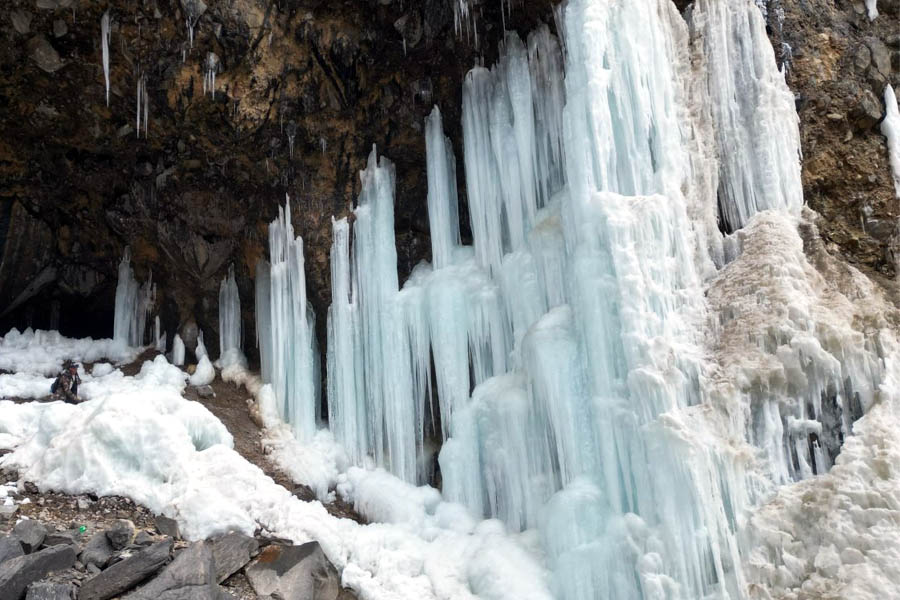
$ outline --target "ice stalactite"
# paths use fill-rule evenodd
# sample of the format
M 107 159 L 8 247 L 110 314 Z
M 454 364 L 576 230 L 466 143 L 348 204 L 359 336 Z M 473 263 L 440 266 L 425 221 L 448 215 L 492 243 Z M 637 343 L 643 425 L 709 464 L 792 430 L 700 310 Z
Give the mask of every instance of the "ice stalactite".
M 898 110 L 898 102 L 893 89 L 891 85 L 886 85 L 884 92 L 884 97 L 886 114 L 880 126 L 881 132 L 887 140 L 887 144 L 892 177 L 897 198 L 900 199 L 900 110 Z
M 110 19 L 109 12 L 106 10 L 101 19 L 101 40 L 102 62 L 105 80 L 106 98 L 106 103 L 109 107 L 110 75 L 110 57 L 109 53 L 110 31 Z
M 154 321 L 154 331 L 155 349 L 159 352 L 165 352 L 167 343 L 167 335 L 165 332 L 161 332 L 161 327 L 160 318 L 157 314 Z
M 139 285 L 134 276 L 130 263 L 130 249 L 126 249 L 118 268 L 118 281 L 116 289 L 114 320 L 114 332 L 113 339 L 128 346 L 135 347 L 144 345 L 144 333 L 153 307 L 156 299 L 156 288 L 152 281 L 152 274 L 143 285 Z
M 149 96 L 147 88 L 147 79 L 145 73 L 141 73 L 137 80 L 136 89 L 136 134 L 139 139 L 143 126 L 144 136 L 146 138 L 148 133 L 149 119 Z
M 228 275 L 221 281 L 219 293 L 219 325 L 220 357 L 216 365 L 222 367 L 235 363 L 247 365 L 243 354 L 242 344 L 241 306 L 238 288 L 235 278 L 234 264 L 229 266 Z
M 430 228 L 432 235 L 433 261 L 435 268 L 441 268 L 452 263 L 454 251 L 460 242 L 457 207 L 456 172 L 456 164 L 450 140 L 443 135 L 440 110 L 435 106 L 426 123 L 426 146 L 428 193 L 428 209 Z
M 270 265 L 263 262 L 257 265 L 256 284 L 257 327 L 263 381 L 272 385 L 280 417 L 291 426 L 296 437 L 303 441 L 310 440 L 317 429 L 317 415 L 320 396 L 318 381 L 315 333 L 315 317 L 306 295 L 303 249 L 303 239 L 295 236 L 291 221 L 289 199 L 284 206 L 279 208 L 279 215 L 269 226 L 269 241 Z
M 214 52 L 209 52 L 205 60 L 204 65 L 205 70 L 203 87 L 205 95 L 207 92 L 213 99 L 215 96 L 215 85 L 216 75 L 219 69 L 220 59 Z

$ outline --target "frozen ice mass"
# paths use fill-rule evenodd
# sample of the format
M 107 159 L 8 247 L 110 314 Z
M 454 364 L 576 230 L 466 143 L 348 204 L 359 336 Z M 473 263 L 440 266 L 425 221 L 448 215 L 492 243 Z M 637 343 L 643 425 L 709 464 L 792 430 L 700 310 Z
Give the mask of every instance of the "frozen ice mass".
M 462 83 L 461 156 L 455 156 L 439 97 L 423 125 L 431 257 L 400 281 L 395 227 L 396 175 L 389 150 L 374 144 L 360 178 L 351 218 L 332 219 L 330 308 L 317 316 L 308 299 L 304 239 L 294 230 L 294 200 L 286 198 L 268 227 L 267 256 L 255 264 L 255 339 L 245 339 L 245 320 L 233 264 L 218 289 L 219 358 L 213 362 L 199 333 L 196 370 L 187 375 L 185 340 L 175 334 L 171 350 L 127 377 L 117 366 L 134 360 L 146 343 L 156 287 L 136 280 L 127 250 L 119 265 L 113 340 L 68 339 L 53 331 L 13 330 L 0 339 L 0 448 L 12 450 L 0 460 L 46 490 L 123 495 L 177 520 L 191 540 L 235 529 L 252 534 L 258 528 L 298 543 L 315 539 L 341 573 L 342 583 L 367 600 L 749 600 L 900 597 L 900 348 L 883 309 L 889 301 L 867 276 L 827 253 L 815 213 L 803 205 L 799 119 L 755 1 L 697 0 L 683 16 L 670 0 L 566 0 L 556 8 L 555 33 L 545 24 L 525 37 L 506 32 L 496 64 L 473 66 Z M 186 385 L 206 386 L 217 378 L 245 386 L 265 427 L 262 444 L 275 463 L 324 502 L 340 496 L 371 522 L 363 524 L 329 515 L 320 502 L 302 502 L 236 453 L 227 428 L 201 404 L 183 398 Z M 14 403 L 1 398 L 42 398 L 65 359 L 100 363 L 84 373 L 84 404 Z M 882 132 L 887 139 L 893 180 L 900 198 L 900 115 L 892 86 L 887 85 Z M 477 38 L 477 23 L 468 0 L 452 0 L 457 31 Z M 136 128 L 147 127 L 146 77 L 137 82 Z M 218 56 L 209 53 L 202 88 L 215 97 Z M 102 20 L 102 61 L 109 96 L 109 13 Z M 261 372 L 251 373 L 244 351 L 256 344 Z M 318 348 L 315 319 L 325 318 L 326 347 Z M 199 13 L 185 12 L 190 44 Z M 868 18 L 878 17 L 875 0 L 865 0 Z M 157 316 L 153 339 L 164 352 Z

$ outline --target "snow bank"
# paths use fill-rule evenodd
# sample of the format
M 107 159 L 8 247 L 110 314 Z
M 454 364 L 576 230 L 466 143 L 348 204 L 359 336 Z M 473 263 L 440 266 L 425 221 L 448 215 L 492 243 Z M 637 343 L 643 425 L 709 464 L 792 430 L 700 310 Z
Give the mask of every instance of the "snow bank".
M 185 384 L 185 375 L 161 356 L 144 364 L 138 376 L 128 377 L 117 371 L 84 382 L 85 402 L 75 407 L 58 402 L 18 404 L 0 401 L 0 447 L 15 449 L 0 459 L 0 465 L 15 467 L 42 489 L 127 496 L 155 511 L 177 519 L 187 539 L 199 539 L 234 529 L 251 535 L 259 528 L 298 543 L 317 540 L 331 561 L 343 572 L 343 582 L 365 600 L 499 599 L 549 600 L 544 571 L 529 549 L 535 542 L 528 536 L 509 536 L 498 522 L 473 523 L 462 506 L 441 502 L 437 491 L 411 487 L 382 472 L 353 471 L 340 481 L 345 491 L 354 493 L 354 501 L 370 516 L 389 518 L 393 523 L 363 525 L 329 515 L 320 502 L 302 502 L 232 450 L 232 438 L 223 425 L 203 406 L 179 396 Z M 389 511 L 395 494 L 405 494 L 404 510 Z M 330 438 L 324 431 L 316 439 L 326 448 Z
M 131 348 L 111 339 L 94 340 L 90 338 L 75 339 L 62 336 L 59 332 L 27 329 L 23 333 L 14 328 L 0 339 L 0 370 L 5 371 L 42 374 L 46 376 L 54 376 L 61 370 L 63 361 L 69 359 L 79 362 L 95 362 L 103 358 L 117 363 L 133 361 L 140 352 L 140 348 Z

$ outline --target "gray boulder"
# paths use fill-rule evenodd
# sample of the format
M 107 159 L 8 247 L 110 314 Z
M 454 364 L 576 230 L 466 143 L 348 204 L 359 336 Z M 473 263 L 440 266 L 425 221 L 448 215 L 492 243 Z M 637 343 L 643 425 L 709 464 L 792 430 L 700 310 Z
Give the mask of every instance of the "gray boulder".
M 18 522 L 12 530 L 12 536 L 19 540 L 25 553 L 31 553 L 39 549 L 43 543 L 47 534 L 47 529 L 40 522 L 29 519 Z
M 258 596 L 275 596 L 292 600 L 336 600 L 341 592 L 340 577 L 335 568 L 325 556 L 317 542 L 311 542 L 298 546 L 270 545 L 263 549 L 258 557 L 244 571 Z
M 30 30 L 30 24 L 32 20 L 32 16 L 30 13 L 20 10 L 15 10 L 10 13 L 10 19 L 16 31 L 21 34 L 27 34 Z
M 112 528 L 106 531 L 106 536 L 114 550 L 121 550 L 130 544 L 135 534 L 135 525 L 129 520 L 121 519 L 116 521 Z
M 259 545 L 256 539 L 240 533 L 233 532 L 212 540 L 212 550 L 215 561 L 217 583 L 221 583 L 242 568 L 258 553 Z
M 103 531 L 94 534 L 85 546 L 78 559 L 85 565 L 93 564 L 103 569 L 114 554 L 114 549 Z
M 79 545 L 83 543 L 84 537 L 77 529 L 71 529 L 48 533 L 44 540 L 44 545 L 48 547 L 60 544 Z
M 165 535 L 174 539 L 180 539 L 180 533 L 178 524 L 176 520 L 162 515 L 155 516 L 154 522 L 157 530 L 160 534 Z
M 172 540 L 165 540 L 152 545 L 113 565 L 83 583 L 79 595 L 79 600 L 105 600 L 129 590 L 157 571 L 168 561 L 172 546 Z
M 45 36 L 39 34 L 30 39 L 27 45 L 31 59 L 44 71 L 51 73 L 61 68 L 64 64 L 55 48 L 50 43 Z
M 214 558 L 211 545 L 205 542 L 197 542 L 178 553 L 174 560 L 154 579 L 139 590 L 127 596 L 127 600 L 219 600 L 219 588 L 215 579 L 215 571 Z
M 69 583 L 38 582 L 29 586 L 25 600 L 74 600 L 76 592 L 75 586 Z
M 70 546 L 60 545 L 8 560 L 0 565 L 0 597 L 4 600 L 21 600 L 25 595 L 26 589 L 33 583 L 44 578 L 51 572 L 67 569 L 74 565 L 76 557 L 75 550 Z
M 23 548 L 18 540 L 10 536 L 0 537 L 0 564 L 1 564 L 8 560 L 24 555 Z

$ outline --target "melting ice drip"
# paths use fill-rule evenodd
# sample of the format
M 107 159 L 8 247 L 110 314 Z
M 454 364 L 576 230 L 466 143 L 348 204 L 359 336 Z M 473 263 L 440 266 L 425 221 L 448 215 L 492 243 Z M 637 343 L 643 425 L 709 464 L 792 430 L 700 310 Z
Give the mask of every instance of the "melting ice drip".
M 241 309 L 239 293 L 235 277 L 234 264 L 229 266 L 228 276 L 221 281 L 219 293 L 219 326 L 220 348 L 220 363 L 224 364 L 230 361 L 229 357 L 233 357 L 239 360 L 242 356 L 242 342 Z
M 109 107 L 110 76 L 109 75 L 109 52 L 110 30 L 110 21 L 109 12 L 106 10 L 101 19 L 101 40 L 102 62 L 105 80 L 106 98 L 106 103 Z
M 149 98 L 147 88 L 147 81 L 145 73 L 141 73 L 137 80 L 136 91 L 136 129 L 137 137 L 140 137 L 142 125 L 145 139 L 147 137 L 149 121 Z
M 559 599 L 745 597 L 740 529 L 743 511 L 773 485 L 828 469 L 838 436 L 849 434 L 853 416 L 870 403 L 879 379 L 876 355 L 858 340 L 835 341 L 826 324 L 778 313 L 764 331 L 731 331 L 730 312 L 755 310 L 752 289 L 730 290 L 727 275 L 756 267 L 740 258 L 718 278 L 715 272 L 742 252 L 746 232 L 722 237 L 753 222 L 752 236 L 768 229 L 788 239 L 777 251 L 789 262 L 805 261 L 795 223 L 801 204 L 798 120 L 757 9 L 750 0 L 698 0 L 690 13 L 691 29 L 669 0 L 568 1 L 557 14 L 563 44 L 542 27 L 523 44 L 513 33 L 506 38 L 498 64 L 489 70 L 477 66 L 465 79 L 463 94 L 464 163 L 473 247 L 460 246 L 455 160 L 436 108 L 426 123 L 428 199 L 433 265 L 420 264 L 400 290 L 393 227 L 394 166 L 371 152 L 351 232 L 347 220 L 335 221 L 332 254 L 333 303 L 328 315 L 328 394 L 331 428 L 357 463 L 370 458 L 410 482 L 428 478 L 428 437 L 445 440 L 440 455 L 444 497 L 467 505 L 476 515 L 500 518 L 513 529 L 538 529 Z M 760 355 L 765 368 L 742 368 L 718 355 L 715 321 Z M 745 471 L 748 461 L 728 452 L 730 434 L 766 465 L 767 482 Z M 769 271 L 789 290 L 794 271 Z M 714 281 L 714 301 L 703 296 L 709 281 Z M 731 377 L 734 385 L 714 386 L 717 377 Z
M 310 440 L 316 431 L 320 391 L 318 357 L 318 350 L 315 338 L 315 316 L 306 296 L 302 237 L 295 237 L 291 221 L 289 200 L 279 209 L 279 215 L 269 226 L 269 248 L 271 264 L 261 260 L 256 267 L 256 307 L 258 342 L 260 349 L 261 375 L 264 382 L 272 384 L 280 418 L 291 425 L 296 437 L 301 440 Z
M 130 263 L 130 249 L 127 247 L 118 268 L 118 281 L 116 291 L 114 319 L 114 340 L 121 342 L 131 347 L 138 347 L 144 345 L 144 334 L 156 297 L 156 287 L 152 282 L 152 275 L 143 285 L 139 285 L 134 276 Z

